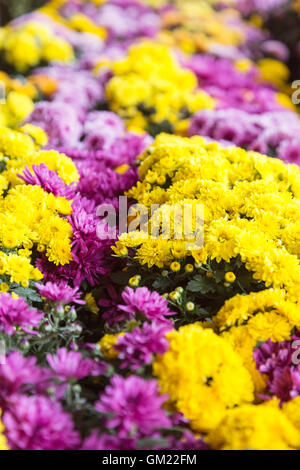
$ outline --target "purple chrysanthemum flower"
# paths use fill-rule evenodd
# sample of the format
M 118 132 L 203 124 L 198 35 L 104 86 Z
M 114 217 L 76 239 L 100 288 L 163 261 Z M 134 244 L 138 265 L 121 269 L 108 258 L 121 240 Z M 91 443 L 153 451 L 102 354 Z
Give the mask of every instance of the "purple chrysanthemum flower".
M 67 218 L 72 227 L 73 234 L 72 243 L 72 251 L 73 261 L 64 266 L 56 266 L 49 262 L 43 254 L 37 259 L 36 265 L 44 275 L 44 280 L 52 282 L 57 284 L 70 282 L 78 288 L 84 280 L 88 281 L 93 287 L 98 281 L 100 276 L 108 274 L 113 266 L 111 255 L 111 240 L 99 238 L 97 230 L 101 220 L 96 216 L 96 206 L 95 201 L 77 195 L 72 203 L 73 214 Z
M 74 183 L 69 186 L 65 185 L 62 179 L 58 176 L 56 172 L 49 169 L 46 164 L 42 163 L 39 165 L 32 164 L 33 175 L 26 164 L 23 175 L 19 174 L 18 176 L 22 179 L 28 184 L 33 185 L 38 185 L 42 187 L 47 193 L 52 193 L 56 196 L 66 197 L 68 199 L 72 199 L 75 195 L 75 185 Z
M 136 445 L 135 440 L 131 438 L 123 438 L 106 434 L 99 435 L 97 431 L 93 431 L 91 435 L 84 440 L 81 450 L 136 450 Z
M 263 374 L 267 375 L 267 385 L 264 396 L 261 398 L 268 399 L 274 395 L 277 397 L 283 402 L 288 401 L 300 394 L 300 369 L 298 356 L 300 355 L 293 345 L 293 341 L 299 342 L 299 336 L 293 336 L 291 341 L 284 341 L 276 343 L 269 340 L 261 345 L 260 347 L 255 349 L 253 354 L 257 369 Z
M 10 335 L 14 333 L 17 327 L 18 327 L 31 334 L 37 333 L 31 329 L 38 327 L 41 320 L 44 315 L 36 310 L 37 309 L 30 308 L 23 298 L 14 299 L 10 294 L 0 294 L 0 330 Z
M 160 23 L 159 15 L 154 12 L 150 7 L 135 0 L 113 0 L 103 5 L 98 11 L 95 17 L 97 24 L 104 27 L 108 30 L 110 39 L 132 39 L 146 36 L 150 37 L 154 36 L 159 29 Z M 124 17 L 126 17 L 126 21 L 124 21 Z
M 102 363 L 98 363 L 89 358 L 83 358 L 82 354 L 78 352 L 74 351 L 69 351 L 65 348 L 60 348 L 55 355 L 47 354 L 46 358 L 50 367 L 55 371 L 57 375 L 60 380 L 65 380 L 71 378 L 81 379 L 88 376 L 97 376 L 102 374 L 106 371 L 106 366 Z
M 36 358 L 32 356 L 28 358 L 23 357 L 19 351 L 13 351 L 8 353 L 5 359 L 5 364 L 0 364 L 0 393 L 2 405 L 3 405 L 2 399 L 9 399 L 13 394 L 22 392 L 45 379 L 44 369 L 39 368 L 36 364 Z
M 52 282 L 48 282 L 45 284 L 37 284 L 36 286 L 42 296 L 51 301 L 65 304 L 74 303 L 81 305 L 85 304 L 84 300 L 80 299 L 81 293 L 78 287 L 72 288 L 66 283 L 62 282 L 58 284 Z
M 244 15 L 249 15 L 253 13 L 262 14 L 266 14 L 272 11 L 284 6 L 287 2 L 287 0 L 265 0 L 262 3 L 261 0 L 237 0 L 237 7 Z
M 125 135 L 126 130 L 125 125 L 122 119 L 115 113 L 108 111 L 91 111 L 88 115 L 85 121 L 83 130 L 86 146 L 88 150 L 103 150 L 108 149 L 117 136 Z
M 34 110 L 27 120 L 27 122 L 40 127 L 45 130 L 49 139 L 48 144 L 49 148 L 58 147 L 65 145 L 74 145 L 79 142 L 80 136 L 82 131 L 82 127 L 77 112 L 73 108 L 73 107 L 63 102 L 53 101 L 55 102 L 41 102 L 36 104 Z M 68 85 L 71 90 L 73 88 Z
M 181 438 L 177 439 L 172 436 L 170 439 L 170 449 L 173 450 L 208 450 L 209 446 L 200 438 L 195 436 L 191 431 L 187 430 L 185 430 Z
M 201 111 L 195 114 L 192 119 L 189 131 L 189 135 L 200 135 L 209 137 L 218 141 L 226 141 L 231 142 L 238 146 L 272 156 L 278 157 L 287 162 L 296 163 L 300 161 L 300 140 L 298 136 L 300 128 L 300 122 L 297 114 L 287 110 L 268 112 L 260 114 L 251 114 L 245 111 L 232 108 L 232 109 Z
M 167 395 L 159 395 L 157 382 L 153 380 L 148 381 L 133 375 L 126 378 L 118 376 L 114 376 L 95 406 L 98 411 L 104 413 L 108 413 L 113 416 L 107 419 L 107 427 L 117 429 L 119 437 L 129 437 L 134 431 L 146 436 L 151 433 L 156 429 L 170 427 L 170 420 L 162 407 L 167 398 Z
M 141 328 L 136 328 L 131 332 L 124 335 L 119 338 L 117 343 L 114 347 L 118 352 L 118 359 L 121 360 L 121 368 L 126 368 L 128 367 L 133 370 L 136 370 L 145 365 L 151 363 L 154 354 L 163 354 L 167 351 L 169 344 L 165 336 L 168 331 L 170 331 L 171 327 L 162 323 L 152 323 L 150 324 L 145 322 Z
M 5 425 L 6 434 L 10 448 L 14 450 L 71 450 L 77 448 L 80 444 L 80 440 L 79 433 L 74 429 L 74 425 L 71 417 L 68 413 L 64 412 L 60 404 L 53 402 L 50 398 L 42 396 L 35 396 L 15 395 L 11 400 L 11 405 L 9 409 L 4 412 L 2 419 Z
M 122 294 L 122 298 L 126 305 L 118 305 L 119 309 L 127 314 L 127 319 L 133 319 L 135 315 L 141 314 L 149 320 L 152 321 L 161 322 L 170 325 L 170 321 L 165 317 L 175 315 L 175 313 L 170 311 L 168 307 L 168 301 L 159 295 L 156 291 L 152 292 L 146 287 L 137 288 L 136 290 L 127 286 Z
M 75 64 L 68 64 L 66 65 L 56 64 L 47 67 L 36 69 L 35 73 L 44 74 L 58 81 L 59 85 L 58 89 L 52 97 L 54 103 L 60 104 L 61 108 L 65 106 L 76 114 L 82 124 L 84 121 L 85 113 L 94 107 L 103 100 L 103 84 L 101 80 L 88 70 L 82 70 Z M 84 41 L 92 54 L 92 44 L 96 42 L 96 38 L 92 37 L 90 41 Z M 79 38 L 84 35 L 79 34 Z
M 276 40 L 272 39 L 268 40 L 263 43 L 261 48 L 263 53 L 267 55 L 270 55 L 279 60 L 283 62 L 286 62 L 289 58 L 290 54 L 289 50 L 287 46 L 281 42 Z
M 98 305 L 104 309 L 103 318 L 106 321 L 107 325 L 111 327 L 124 320 L 124 316 L 123 312 L 118 311 L 117 307 L 121 299 L 120 294 L 116 290 L 114 285 L 106 282 L 103 287 L 108 296 L 107 298 L 100 298 L 98 301 Z
M 95 214 L 91 214 L 77 204 L 73 209 L 72 215 L 68 219 L 73 229 L 72 252 L 73 260 L 68 267 L 75 266 L 76 273 L 73 279 L 74 284 L 78 286 L 83 280 L 87 280 L 92 286 L 95 285 L 100 276 L 107 273 L 109 264 L 111 240 L 105 240 L 99 239 L 97 232 L 97 226 L 100 221 Z
M 259 114 L 271 111 L 285 110 L 284 106 L 279 103 L 276 92 L 270 83 L 262 83 L 259 77 L 259 68 L 253 64 L 248 71 L 244 72 L 239 71 L 232 61 L 224 58 L 217 58 L 210 55 L 198 54 L 189 59 L 183 61 L 183 65 L 189 68 L 196 74 L 200 87 L 216 99 L 216 103 L 217 109 L 226 109 L 231 108 L 237 110 L 242 110 L 252 114 Z M 285 46 L 280 43 L 276 44 L 269 42 L 269 49 L 273 48 L 275 53 L 280 48 L 279 54 L 287 53 Z M 262 44 L 267 48 L 268 42 Z
M 94 200 L 96 204 L 102 204 L 105 202 L 110 202 L 110 200 L 115 198 L 122 194 L 133 186 L 137 181 L 137 172 L 133 169 L 128 169 L 125 174 L 120 175 L 115 171 L 109 168 L 103 169 L 103 166 L 97 162 L 93 162 L 87 159 L 87 161 L 81 162 L 77 165 L 80 176 L 80 180 L 78 184 L 77 189 L 81 195 Z

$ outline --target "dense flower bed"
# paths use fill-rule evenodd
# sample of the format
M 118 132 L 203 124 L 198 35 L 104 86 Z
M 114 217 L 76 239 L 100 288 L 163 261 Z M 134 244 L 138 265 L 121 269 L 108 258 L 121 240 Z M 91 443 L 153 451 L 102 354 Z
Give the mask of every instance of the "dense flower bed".
M 1 92 L 0 121 L 0 349 L 0 449 L 35 450 L 111 450 L 154 449 L 193 450 L 300 449 L 300 221 L 300 119 L 291 97 L 289 58 L 296 53 L 265 27 L 274 18 L 285 18 L 300 11 L 297 1 L 289 1 L 111 0 L 53 0 L 44 7 L 19 18 L 0 29 Z M 191 215 L 188 228 L 186 212 L 179 220 L 176 212 L 188 207 Z

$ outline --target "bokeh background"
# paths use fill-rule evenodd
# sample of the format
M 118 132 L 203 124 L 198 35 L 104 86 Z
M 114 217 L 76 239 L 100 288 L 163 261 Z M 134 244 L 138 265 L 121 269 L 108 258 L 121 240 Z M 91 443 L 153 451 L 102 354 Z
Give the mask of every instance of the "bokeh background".
M 22 14 L 41 6 L 47 2 L 44 0 L 0 0 L 0 24 L 1 26 L 5 24 L 12 19 Z
M 291 73 L 291 81 L 300 77 L 300 65 L 298 49 L 295 48 L 295 44 L 300 44 L 300 17 L 291 9 L 286 11 L 285 11 L 283 16 L 278 14 L 272 15 L 272 11 L 269 12 L 267 20 L 264 24 L 264 28 L 270 31 L 270 35 L 275 39 L 280 41 L 287 45 L 290 51 L 290 57 L 287 64 Z M 48 0 L 0 0 L 0 26 L 4 25 L 11 20 L 25 13 L 33 10 L 47 3 Z M 262 2 L 267 0 L 261 0 Z

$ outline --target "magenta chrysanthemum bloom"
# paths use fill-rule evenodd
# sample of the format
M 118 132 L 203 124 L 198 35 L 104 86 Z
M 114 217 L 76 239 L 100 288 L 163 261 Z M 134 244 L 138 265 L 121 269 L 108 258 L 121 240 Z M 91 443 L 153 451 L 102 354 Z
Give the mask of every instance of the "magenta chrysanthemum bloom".
M 10 335 L 14 333 L 17 327 L 18 327 L 31 334 L 37 333 L 31 329 L 38 327 L 41 320 L 44 315 L 36 310 L 37 309 L 30 308 L 23 298 L 14 299 L 10 294 L 0 294 L 0 330 Z
M 237 5 L 238 9 L 245 15 L 249 15 L 253 13 L 264 14 L 277 9 L 280 7 L 286 6 L 287 0 L 265 0 L 262 3 L 261 0 L 238 0 Z
M 71 184 L 70 186 L 65 185 L 62 179 L 58 176 L 56 172 L 49 169 L 46 164 L 42 163 L 39 165 L 32 164 L 33 175 L 26 164 L 23 175 L 19 174 L 18 176 L 22 179 L 28 184 L 33 185 L 38 185 L 42 187 L 47 193 L 52 193 L 56 196 L 66 197 L 68 199 L 72 199 L 75 195 L 75 184 Z
M 36 69 L 33 73 L 43 74 L 55 79 L 59 84 L 57 91 L 52 95 L 53 103 L 58 105 L 58 111 L 62 110 L 64 106 L 68 108 L 67 112 L 72 111 L 75 117 L 80 120 L 81 125 L 84 121 L 85 113 L 90 109 L 95 108 L 97 104 L 103 101 L 104 94 L 103 91 L 103 82 L 91 72 L 88 70 L 83 70 L 80 61 L 73 64 L 57 64 L 42 68 Z M 86 48 L 88 53 L 94 55 L 97 51 L 97 38 L 93 35 L 88 39 L 89 35 L 76 34 L 75 42 L 81 42 L 75 47 Z M 65 129 L 69 143 L 64 139 L 66 145 L 79 143 L 76 134 L 77 130 L 77 124 L 76 127 Z M 59 130 L 61 129 L 58 114 L 52 112 L 50 108 L 49 117 L 53 116 L 52 124 Z M 46 126 L 46 114 L 41 118 Z M 64 138 L 63 133 L 59 132 L 60 137 Z M 45 105 L 50 104 L 46 102 L 41 102 Z M 66 123 L 65 118 L 62 122 Z M 96 48 L 92 49 L 95 44 Z
M 53 402 L 50 398 L 42 396 L 35 396 L 15 395 L 11 401 L 11 406 L 4 414 L 2 419 L 5 424 L 7 438 L 11 449 L 16 450 L 71 450 L 77 448 L 80 443 L 79 433 L 74 429 L 74 425 L 71 417 L 68 413 L 64 412 L 60 404 Z
M 59 379 L 64 380 L 71 378 L 81 379 L 88 376 L 97 376 L 102 374 L 106 371 L 106 366 L 102 363 L 98 363 L 88 358 L 83 358 L 82 354 L 78 352 L 74 351 L 69 351 L 65 348 L 60 348 L 55 355 L 47 354 L 46 358 L 50 367 L 56 372 Z
M 107 420 L 108 427 L 117 429 L 119 437 L 128 437 L 134 432 L 146 435 L 160 428 L 166 428 L 170 426 L 170 420 L 162 407 L 163 403 L 168 399 L 167 395 L 159 395 L 157 382 L 153 380 L 148 381 L 133 375 L 126 378 L 118 376 L 114 376 L 95 406 L 98 411 L 104 413 L 108 413 L 113 416 Z
M 187 430 L 186 429 L 183 433 L 182 437 L 179 439 L 175 439 L 172 435 L 172 438 L 170 438 L 170 450 L 208 450 L 209 446 L 201 439 L 197 438 L 191 431 Z
M 72 216 L 67 217 L 72 227 L 73 231 L 72 251 L 73 259 L 69 266 L 70 268 L 74 267 L 75 275 L 72 280 L 76 286 L 80 285 L 83 280 L 87 280 L 93 287 L 98 280 L 100 275 L 107 274 L 109 263 L 111 264 L 110 256 L 111 252 L 110 248 L 111 240 L 100 240 L 97 234 L 97 226 L 100 220 L 94 214 L 90 214 L 84 209 L 77 205 L 73 210 Z
M 100 298 L 98 301 L 98 305 L 104 309 L 103 318 L 106 322 L 108 326 L 112 327 L 122 321 L 126 318 L 126 314 L 118 310 L 117 306 L 121 300 L 121 296 L 116 290 L 114 285 L 106 282 L 103 287 L 108 296 L 107 298 Z
M 81 305 L 85 304 L 84 300 L 80 299 L 81 293 L 78 287 L 72 288 L 67 283 L 63 282 L 58 284 L 51 282 L 47 282 L 45 285 L 41 284 L 37 284 L 36 286 L 42 296 L 51 301 L 65 304 L 74 303 Z
M 54 102 L 41 102 L 36 104 L 34 110 L 27 120 L 27 122 L 40 127 L 45 130 L 49 139 L 48 144 L 49 148 L 57 147 L 65 145 L 76 145 L 79 141 L 82 130 L 82 127 L 76 110 L 70 105 L 63 102 L 56 101 Z M 73 88 L 68 84 L 69 89 L 73 90 Z
M 97 431 L 94 431 L 91 435 L 84 440 L 81 450 L 135 450 L 136 448 L 135 440 L 131 438 L 122 438 L 117 436 L 113 436 L 106 434 L 99 435 Z
M 84 123 L 83 133 L 85 138 L 85 142 L 87 150 L 104 150 L 109 148 L 112 143 L 117 137 L 125 134 L 126 130 L 123 120 L 115 113 L 108 111 L 91 111 L 88 115 Z
M 8 399 L 14 394 L 25 390 L 28 385 L 36 384 L 45 379 L 44 369 L 39 368 L 36 364 L 36 358 L 32 356 L 28 358 L 23 357 L 19 351 L 13 351 L 8 354 L 5 359 L 5 364 L 0 364 L 0 390 L 1 402 L 3 398 Z
M 257 369 L 263 374 L 267 375 L 267 385 L 264 396 L 261 398 L 268 399 L 274 395 L 277 397 L 283 402 L 288 401 L 296 396 L 300 395 L 300 367 L 298 363 L 299 351 L 291 346 L 294 340 L 299 341 L 299 336 L 293 336 L 291 341 L 284 341 L 276 343 L 269 340 L 256 349 L 255 349 L 253 354 Z
M 170 311 L 168 307 L 168 301 L 159 295 L 156 291 L 152 292 L 146 287 L 142 287 L 135 290 L 127 286 L 122 294 L 122 298 L 126 305 L 118 305 L 119 309 L 127 313 L 127 319 L 133 319 L 135 315 L 141 314 L 149 320 L 159 322 L 170 324 L 170 320 L 165 317 L 175 315 L 175 313 Z
M 232 108 L 230 109 L 201 111 L 195 114 L 192 119 L 189 131 L 189 135 L 200 135 L 209 137 L 220 142 L 224 140 L 233 143 L 238 146 L 272 156 L 276 156 L 287 162 L 296 163 L 300 161 L 300 140 L 298 136 L 300 129 L 300 122 L 297 115 L 290 111 L 286 110 L 267 112 L 260 114 L 251 114 L 245 111 Z
M 88 158 L 87 160 L 78 164 L 78 169 L 80 176 L 80 180 L 78 184 L 77 189 L 83 197 L 84 196 L 95 201 L 96 204 L 101 204 L 105 202 L 109 202 L 114 198 L 115 198 L 131 188 L 137 181 L 137 175 L 134 169 L 128 169 L 125 174 L 121 175 L 109 168 L 103 168 L 102 162 L 91 162 Z
M 152 323 L 150 324 L 145 322 L 141 328 L 136 328 L 131 332 L 124 335 L 125 336 L 120 337 L 117 343 L 114 347 L 118 352 L 118 359 L 121 360 L 121 368 L 126 368 L 128 367 L 133 370 L 136 370 L 143 366 L 152 362 L 153 356 L 155 354 L 163 354 L 167 351 L 169 344 L 165 335 L 172 328 L 164 323 Z
M 239 71 L 235 66 L 232 60 L 225 59 L 202 54 L 198 54 L 191 57 L 188 61 L 184 60 L 183 65 L 189 68 L 196 74 L 199 83 L 199 87 L 216 99 L 216 103 L 217 109 L 224 109 L 231 108 L 237 110 L 243 110 L 249 113 L 254 113 L 258 114 L 270 111 L 281 110 L 285 110 L 284 106 L 279 103 L 275 90 L 270 83 L 262 83 L 259 77 L 259 68 L 254 65 L 246 72 Z M 268 47 L 275 54 L 288 54 L 284 45 L 280 43 L 265 41 L 262 46 Z
M 290 54 L 289 50 L 287 46 L 281 42 L 276 40 L 271 39 L 266 41 L 265 41 L 262 45 L 261 49 L 264 54 L 272 56 L 277 59 L 283 62 L 287 62 L 289 58 Z
M 135 0 L 113 0 L 103 5 L 99 10 L 95 17 L 97 24 L 104 27 L 108 30 L 111 39 L 131 39 L 148 36 L 153 37 L 159 29 L 160 23 L 160 18 L 151 8 Z M 127 21 L 123 21 L 125 17 Z
M 100 275 L 104 275 L 110 272 L 113 266 L 111 255 L 111 240 L 104 239 L 100 239 L 98 235 L 97 230 L 100 220 L 96 215 L 96 208 L 95 201 L 77 195 L 72 205 L 73 213 L 67 218 L 72 227 L 73 234 L 72 245 L 72 251 L 73 261 L 64 266 L 56 266 L 48 261 L 44 254 L 36 260 L 36 265 L 44 275 L 44 279 L 57 284 L 64 283 L 71 281 L 74 286 L 79 287 L 84 280 L 89 282 L 93 286 L 98 282 Z
M 82 122 L 84 121 L 82 118 L 82 112 L 86 112 L 94 107 L 103 100 L 103 84 L 93 73 L 87 70 L 81 70 L 77 67 L 72 65 L 62 65 L 58 64 L 42 69 L 38 69 L 37 73 L 45 73 L 59 82 L 59 87 L 53 98 L 56 102 L 64 105 L 68 105 L 73 108 L 73 112 L 77 110 L 80 114 Z M 87 47 L 92 51 L 91 44 L 97 40 L 94 35 L 92 40 L 88 42 Z

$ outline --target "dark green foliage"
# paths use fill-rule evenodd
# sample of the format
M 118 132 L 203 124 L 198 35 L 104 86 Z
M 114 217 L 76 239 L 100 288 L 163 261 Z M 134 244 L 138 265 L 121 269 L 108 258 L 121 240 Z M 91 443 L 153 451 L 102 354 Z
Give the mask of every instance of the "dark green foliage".
M 0 0 L 0 22 L 1 26 L 5 25 L 9 21 L 23 14 L 31 11 L 42 6 L 47 2 L 44 0 Z

